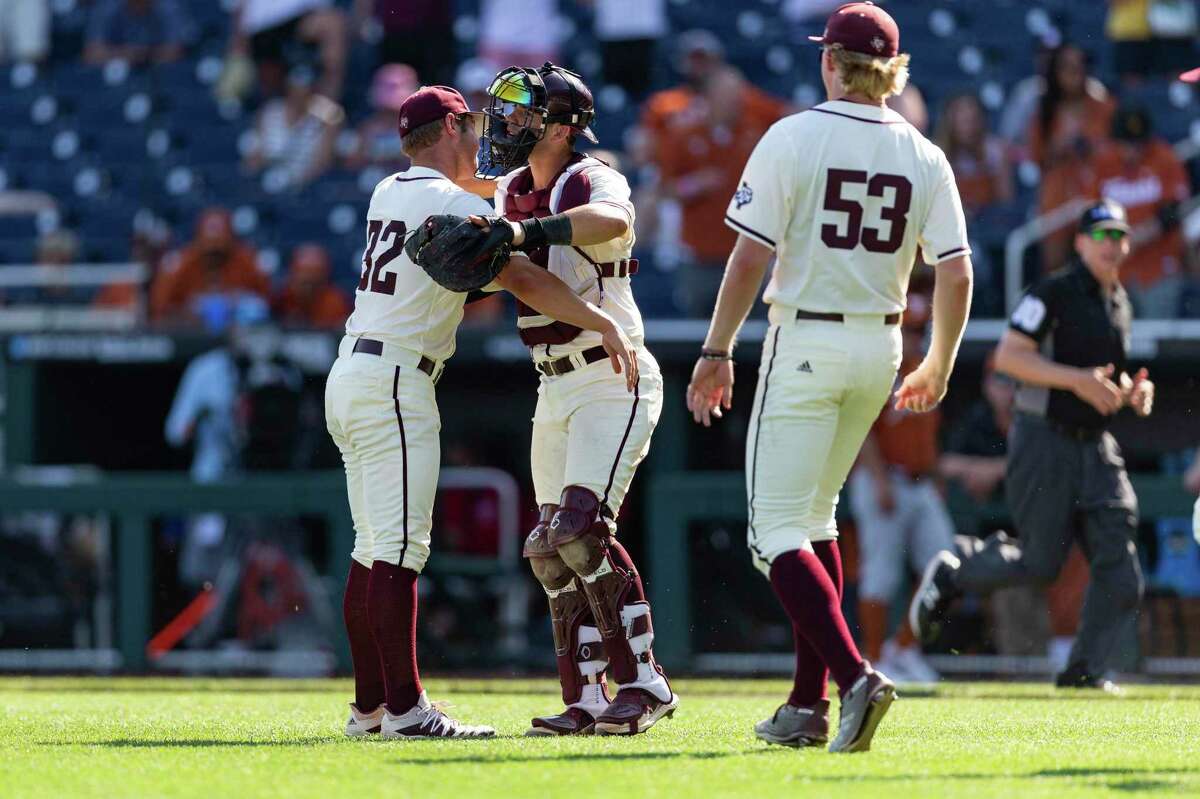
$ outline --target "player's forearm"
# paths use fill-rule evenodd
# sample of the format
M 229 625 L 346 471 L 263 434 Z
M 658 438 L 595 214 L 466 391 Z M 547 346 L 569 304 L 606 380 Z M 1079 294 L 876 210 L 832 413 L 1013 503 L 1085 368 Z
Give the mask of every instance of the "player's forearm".
M 743 236 L 739 236 L 728 262 L 719 292 L 716 307 L 704 345 L 706 349 L 731 352 L 738 331 L 748 315 L 756 299 L 772 255 L 769 249 Z
M 612 318 L 595 306 L 583 300 L 558 278 L 524 258 L 519 256 L 513 258 L 496 279 L 498 284 L 542 315 L 585 329 L 605 333 L 615 324 Z
M 949 375 L 954 365 L 970 309 L 973 276 L 971 262 L 967 255 L 937 264 L 933 303 L 933 332 L 928 358 L 943 375 Z
M 1071 391 L 1078 380 L 1080 371 L 1078 368 L 1059 364 L 1043 356 L 1035 350 L 1020 345 L 1013 341 L 1009 333 L 1005 333 L 996 351 L 995 366 L 996 370 L 1029 385 Z
M 589 203 L 549 217 L 533 218 L 514 224 L 514 246 L 522 247 L 528 251 L 549 245 L 570 245 L 585 246 L 599 244 L 621 237 L 629 230 L 630 218 L 625 209 L 617 205 L 608 203 Z

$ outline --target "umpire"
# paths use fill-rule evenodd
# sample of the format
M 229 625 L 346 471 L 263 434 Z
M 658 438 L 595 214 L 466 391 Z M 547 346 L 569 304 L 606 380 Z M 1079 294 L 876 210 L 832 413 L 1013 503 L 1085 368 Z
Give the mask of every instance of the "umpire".
M 1049 585 L 1058 575 L 1078 534 L 1092 573 L 1079 627 L 1066 670 L 1057 676 L 1057 686 L 1113 689 L 1102 676 L 1112 665 L 1118 642 L 1134 628 L 1143 585 L 1135 544 L 1138 509 L 1118 445 L 1107 429 L 1112 416 L 1127 405 L 1141 417 L 1150 414 L 1155 390 L 1144 368 L 1131 377 L 1125 372 L 1131 321 L 1131 306 L 1119 281 L 1119 269 L 1131 250 L 1125 208 L 1109 200 L 1089 207 L 1082 215 L 1074 241 L 1075 255 L 1068 267 L 1039 280 L 1020 301 L 996 353 L 996 368 L 1019 380 L 1015 419 L 1010 433 L 1006 483 L 1007 499 L 1020 540 L 1001 533 L 959 548 L 958 556 L 944 550 L 929 563 L 909 611 L 912 626 L 926 643 L 937 636 L 952 600 L 964 591 L 982 593 L 1019 584 Z

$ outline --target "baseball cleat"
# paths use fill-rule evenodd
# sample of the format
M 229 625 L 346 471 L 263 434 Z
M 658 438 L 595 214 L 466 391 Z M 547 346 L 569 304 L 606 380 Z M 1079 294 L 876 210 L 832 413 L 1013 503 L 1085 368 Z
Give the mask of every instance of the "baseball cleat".
M 435 738 L 458 739 L 474 739 L 491 738 L 495 736 L 495 731 L 492 727 L 466 725 L 446 715 L 442 709 L 428 700 L 426 692 L 422 692 L 417 705 L 402 715 L 394 715 L 385 710 L 380 732 L 382 739 L 430 739 Z
M 351 702 L 350 707 L 351 713 L 346 726 L 345 733 L 346 737 L 360 737 L 379 733 L 385 710 L 382 704 L 370 713 L 362 713 L 355 704 Z
M 876 728 L 895 698 L 895 684 L 882 673 L 873 670 L 864 660 L 864 671 L 842 698 L 837 736 L 828 748 L 831 753 L 868 752 Z
M 776 710 L 772 717 L 756 724 L 754 729 L 757 737 L 769 743 L 793 747 L 823 746 L 828 740 L 828 722 L 829 702 L 825 698 L 814 705 L 808 706 L 795 706 L 785 703 Z
M 950 604 L 962 593 L 954 584 L 954 574 L 961 566 L 960 559 L 945 549 L 933 557 L 927 565 L 920 583 L 912 599 L 909 610 L 909 625 L 920 642 L 927 645 L 935 641 L 942 629 Z
M 679 704 L 679 697 L 672 692 L 670 700 L 665 702 L 657 698 L 648 692 L 637 688 L 624 688 L 619 691 L 607 709 L 595 719 L 595 735 L 636 735 L 647 731 L 662 718 L 671 718 Z
M 581 708 L 575 707 L 568 707 L 563 713 L 552 716 L 533 718 L 529 729 L 525 735 L 531 737 L 548 736 L 583 735 L 594 734 L 595 720 L 591 714 Z
M 1067 668 L 1056 676 L 1055 685 L 1059 688 L 1067 688 L 1090 689 L 1114 695 L 1119 695 L 1123 692 L 1118 685 L 1100 675 L 1093 674 L 1087 671 L 1086 666 L 1082 663 L 1075 663 L 1067 666 Z

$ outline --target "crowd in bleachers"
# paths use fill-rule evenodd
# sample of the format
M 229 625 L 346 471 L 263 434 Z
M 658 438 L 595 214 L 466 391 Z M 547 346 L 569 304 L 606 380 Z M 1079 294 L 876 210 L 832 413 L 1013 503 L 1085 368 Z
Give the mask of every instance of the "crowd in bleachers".
M 818 31 L 833 0 L 455 0 L 226 0 L 191 4 L 173 0 L 5 0 L 0 11 L 0 82 L 0 262 L 146 262 L 148 284 L 102 289 L 0 289 L 0 303 L 85 303 L 146 308 L 151 324 L 204 325 L 226 317 L 229 296 L 256 296 L 286 323 L 338 328 L 358 278 L 365 207 L 376 181 L 405 166 L 395 125 L 398 104 L 421 83 L 453 82 L 477 105 L 497 68 L 552 59 L 583 72 L 597 97 L 600 146 L 634 182 L 638 212 L 639 301 L 648 316 L 708 315 L 733 236 L 721 221 L 749 151 L 774 120 L 822 100 L 816 54 L 803 36 Z M 1175 144 L 1199 137 L 1191 87 L 1173 78 L 1198 63 L 1196 4 L 1125 0 L 1099 4 L 1054 0 L 914 0 L 886 3 L 904 33 L 901 49 L 913 53 L 913 88 L 894 100 L 898 111 L 942 145 L 954 167 L 968 214 L 978 274 L 976 315 L 1003 312 L 1004 239 L 1024 221 L 1078 197 L 1111 196 L 1127 205 L 1137 230 L 1126 279 L 1142 316 L 1200 316 L 1195 247 L 1187 206 L 1194 176 Z M 1025 277 L 1062 264 L 1068 254 L 1069 228 L 1029 252 Z M 477 319 L 496 320 L 495 308 L 477 312 Z

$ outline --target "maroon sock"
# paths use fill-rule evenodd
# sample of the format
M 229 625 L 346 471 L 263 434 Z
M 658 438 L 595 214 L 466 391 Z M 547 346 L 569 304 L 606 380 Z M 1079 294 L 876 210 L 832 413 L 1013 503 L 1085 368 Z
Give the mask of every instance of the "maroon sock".
M 772 564 L 770 574 L 772 587 L 795 627 L 829 668 L 843 693 L 861 673 L 863 661 L 850 634 L 842 613 L 837 589 L 821 560 L 815 553 L 804 550 L 794 550 L 778 556 Z
M 369 713 L 385 701 L 385 692 L 379 652 L 370 625 L 367 606 L 368 588 L 371 570 L 360 563 L 352 560 L 346 583 L 343 602 L 343 617 L 349 640 L 355 683 L 355 704 L 361 712 Z
M 643 585 L 634 563 L 626 550 L 615 538 L 610 538 L 609 543 L 610 557 L 615 565 L 624 569 L 635 576 L 626 598 L 627 603 L 646 601 Z
M 370 624 L 379 654 L 384 680 L 387 709 L 393 714 L 404 713 L 416 705 L 421 692 L 416 653 L 417 587 L 417 572 L 381 561 L 375 561 L 371 569 L 368 590 L 368 611 Z
M 827 687 L 829 676 L 829 670 L 824 661 L 808 641 L 799 626 L 792 624 L 796 658 L 793 689 L 787 702 L 794 706 L 811 706 L 828 695 Z M 840 601 L 843 594 L 843 574 L 840 553 L 835 541 L 813 542 L 814 551 L 834 585 Z

